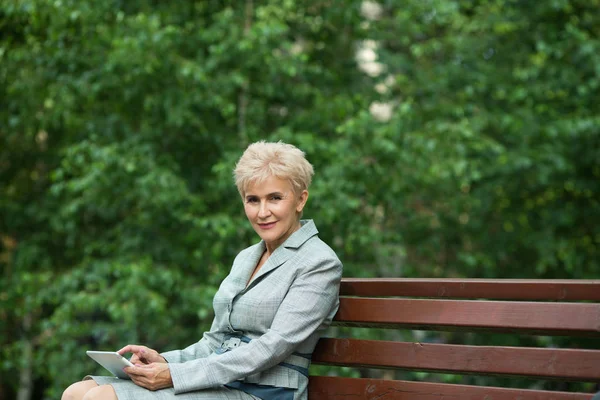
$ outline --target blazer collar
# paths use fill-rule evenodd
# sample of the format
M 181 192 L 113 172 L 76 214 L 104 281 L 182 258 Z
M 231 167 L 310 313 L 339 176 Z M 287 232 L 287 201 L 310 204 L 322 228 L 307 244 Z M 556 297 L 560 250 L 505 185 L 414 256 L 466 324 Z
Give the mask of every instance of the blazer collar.
M 266 262 L 261 268 L 258 273 L 249 284 L 248 287 L 254 283 L 259 277 L 280 266 L 284 263 L 294 254 L 294 250 L 302 246 L 310 238 L 318 234 L 316 226 L 312 220 L 301 220 L 301 228 L 295 232 L 269 256 Z M 256 250 L 250 259 L 253 266 L 256 266 L 266 247 L 264 241 L 261 241 L 258 245 Z
M 298 248 L 313 236 L 317 235 L 318 231 L 315 225 L 313 220 L 300 220 L 301 227 L 288 238 L 280 247 L 291 248 Z M 276 250 L 274 253 L 278 252 Z

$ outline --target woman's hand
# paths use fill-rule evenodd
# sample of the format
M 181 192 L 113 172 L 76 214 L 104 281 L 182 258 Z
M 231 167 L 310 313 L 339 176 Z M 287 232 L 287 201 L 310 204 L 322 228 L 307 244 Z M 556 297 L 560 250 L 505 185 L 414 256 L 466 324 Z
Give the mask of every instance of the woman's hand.
M 167 362 L 158 352 L 145 346 L 137 345 L 128 345 L 117 351 L 119 354 L 123 355 L 130 352 L 134 354 L 133 355 L 130 360 L 131 363 L 135 365 L 140 364 L 163 363 Z
M 137 364 L 133 367 L 127 367 L 123 369 L 130 377 L 135 384 L 150 390 L 153 391 L 174 386 L 172 380 L 168 364 L 163 362 L 153 363 L 148 364 Z

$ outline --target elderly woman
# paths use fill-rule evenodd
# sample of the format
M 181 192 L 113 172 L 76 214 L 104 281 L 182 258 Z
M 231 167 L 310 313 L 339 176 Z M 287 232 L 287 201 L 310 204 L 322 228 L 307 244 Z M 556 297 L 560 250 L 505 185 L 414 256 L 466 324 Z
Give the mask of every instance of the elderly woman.
M 239 253 L 213 300 L 215 316 L 211 327 L 198 342 L 184 349 L 160 353 L 145 346 L 128 345 L 119 350 L 119 354 L 132 353 L 131 362 L 136 366 L 123 369 L 132 380 L 94 376 L 73 384 L 63 394 L 63 399 L 264 399 L 307 399 L 308 370 L 312 353 L 319 337 L 329 325 L 339 305 L 338 292 L 342 271 L 342 264 L 332 249 L 319 238 L 317 229 L 313 221 L 299 219 L 309 196 L 308 190 L 314 170 L 302 151 L 289 144 L 258 142 L 248 147 L 238 162 L 234 171 L 235 181 L 243 202 L 246 215 L 261 241 Z

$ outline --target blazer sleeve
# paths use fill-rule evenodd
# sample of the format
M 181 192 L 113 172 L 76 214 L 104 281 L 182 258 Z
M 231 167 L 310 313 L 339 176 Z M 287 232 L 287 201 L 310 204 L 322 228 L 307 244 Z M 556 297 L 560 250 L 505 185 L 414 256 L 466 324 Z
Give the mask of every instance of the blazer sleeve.
M 169 364 L 171 374 L 176 394 L 213 387 L 225 384 L 271 367 L 279 363 L 292 353 L 296 347 L 311 336 L 318 328 L 328 326 L 339 304 L 339 285 L 342 273 L 342 264 L 334 254 L 327 254 L 327 256 L 310 262 L 295 279 L 276 313 L 270 329 L 258 338 L 245 345 L 220 355 L 215 354 L 183 363 Z

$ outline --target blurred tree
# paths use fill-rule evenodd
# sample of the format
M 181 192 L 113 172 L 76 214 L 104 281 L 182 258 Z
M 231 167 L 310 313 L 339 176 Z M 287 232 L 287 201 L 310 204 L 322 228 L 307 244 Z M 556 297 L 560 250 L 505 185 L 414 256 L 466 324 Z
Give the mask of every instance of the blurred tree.
M 211 298 L 237 252 L 257 239 L 246 222 L 230 175 L 236 160 L 248 143 L 259 139 L 288 141 L 306 151 L 317 172 L 305 216 L 316 219 L 322 235 L 340 254 L 348 275 L 597 278 L 600 272 L 599 115 L 600 54 L 598 1 L 563 0 L 535 3 L 507 1 L 346 1 L 337 7 L 323 1 L 247 0 L 240 2 L 189 1 L 183 2 L 68 0 L 13 0 L 0 5 L 0 283 L 0 397 L 53 398 L 69 383 L 94 370 L 84 355 L 86 348 L 115 349 L 128 342 L 142 342 L 165 351 L 197 341 L 212 317 Z
M 600 104 L 597 100 L 600 82 L 600 16 L 597 12 L 598 1 L 554 1 L 537 4 L 504 0 L 453 2 L 437 0 L 422 2 L 381 2 L 380 16 L 369 31 L 383 69 L 378 76 L 382 102 L 394 105 L 392 117 L 382 125 L 366 113 L 341 127 L 364 162 L 353 163 L 362 174 L 357 181 L 374 185 L 366 176 L 383 175 L 377 169 L 387 168 L 392 171 L 381 185 L 389 190 L 365 189 L 379 200 L 371 202 L 372 210 L 379 210 L 384 231 L 398 231 L 398 242 L 406 248 L 404 273 L 415 275 L 492 277 L 597 278 L 600 273 L 599 189 L 600 167 Z M 372 157 L 365 157 L 365 149 L 369 149 Z
M 18 0 L 0 5 L 0 182 L 0 230 L 2 245 L 0 385 L 8 397 L 30 398 L 57 397 L 67 384 L 93 370 L 83 351 L 87 348 L 114 349 L 128 342 L 143 342 L 161 349 L 181 347 L 199 339 L 212 317 L 211 298 L 237 252 L 257 240 L 245 220 L 231 174 L 236 159 L 251 140 L 284 138 L 316 152 L 315 144 L 336 136 L 335 126 L 369 104 L 359 93 L 372 91 L 372 84 L 353 66 L 355 42 L 361 37 L 359 1 L 335 10 L 317 2 L 248 1 L 228 4 L 202 1 L 157 4 L 149 1 L 62 1 Z

